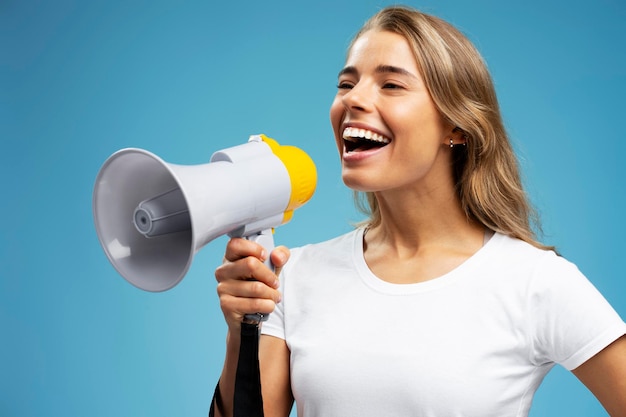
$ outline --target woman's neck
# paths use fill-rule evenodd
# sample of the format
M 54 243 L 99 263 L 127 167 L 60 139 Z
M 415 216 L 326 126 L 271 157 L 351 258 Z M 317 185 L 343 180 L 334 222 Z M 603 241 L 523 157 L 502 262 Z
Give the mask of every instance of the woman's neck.
M 431 245 L 445 245 L 447 241 L 456 246 L 467 241 L 471 242 L 482 241 L 485 230 L 483 225 L 469 218 L 463 210 L 459 199 L 455 192 L 444 192 L 414 193 L 404 191 L 380 193 L 376 195 L 381 215 L 381 223 L 368 232 L 369 237 L 387 245 L 389 249 L 396 248 L 397 251 L 418 251 L 420 246 Z

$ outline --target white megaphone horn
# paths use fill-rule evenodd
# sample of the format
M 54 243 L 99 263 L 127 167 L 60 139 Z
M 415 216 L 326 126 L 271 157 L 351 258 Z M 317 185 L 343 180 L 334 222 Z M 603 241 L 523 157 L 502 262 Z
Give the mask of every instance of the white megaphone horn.
M 185 166 L 166 163 L 154 154 L 140 149 L 122 149 L 107 159 L 97 176 L 93 197 L 93 211 L 96 229 L 101 244 L 112 265 L 127 281 L 141 289 L 154 292 L 168 290 L 180 282 L 188 270 L 196 252 L 213 239 L 226 234 L 232 237 L 244 237 L 259 241 L 269 253 L 273 248 L 272 229 L 290 220 L 294 210 L 307 202 L 315 191 L 317 176 L 314 163 L 304 151 L 292 146 L 282 146 L 264 135 L 253 135 L 247 143 L 215 152 L 207 164 Z

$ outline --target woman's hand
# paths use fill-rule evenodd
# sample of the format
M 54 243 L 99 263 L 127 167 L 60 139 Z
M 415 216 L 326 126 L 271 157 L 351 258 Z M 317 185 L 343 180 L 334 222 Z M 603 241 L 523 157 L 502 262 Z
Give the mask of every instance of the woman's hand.
M 267 254 L 262 246 L 257 243 L 241 238 L 232 238 L 227 245 L 223 264 L 215 270 L 215 276 L 218 282 L 217 289 L 220 301 L 220 305 L 231 333 L 239 330 L 244 315 L 257 313 L 270 314 L 274 309 L 276 303 L 280 301 L 278 273 L 289 257 L 289 250 L 285 247 L 276 247 L 271 254 Z M 272 271 L 263 263 L 267 257 L 271 255 L 271 261 L 277 272 Z

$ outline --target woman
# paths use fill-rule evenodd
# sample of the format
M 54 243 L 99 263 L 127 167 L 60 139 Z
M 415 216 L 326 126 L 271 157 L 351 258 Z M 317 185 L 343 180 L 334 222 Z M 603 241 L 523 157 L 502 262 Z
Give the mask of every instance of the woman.
M 270 255 L 253 242 L 233 238 L 227 245 L 225 262 L 216 272 L 220 302 L 228 325 L 227 352 L 217 398 L 222 416 L 231 415 L 240 326 L 245 313 L 273 313 L 262 328 L 259 352 L 265 417 L 287 416 L 295 399 L 299 416 L 527 416 L 535 389 L 556 362 L 571 370 L 592 391 L 612 416 L 626 416 L 626 324 L 574 266 L 534 239 L 534 216 L 522 189 L 517 164 L 502 122 L 492 82 L 480 55 L 464 36 L 444 21 L 408 8 L 392 7 L 380 11 L 365 24 L 349 48 L 345 67 L 339 73 L 338 92 L 329 112 L 341 159 L 343 182 L 353 190 L 364 193 L 371 219 L 354 231 L 330 241 L 289 251 L 278 247 L 270 257 L 281 273 L 281 280 L 261 263 Z

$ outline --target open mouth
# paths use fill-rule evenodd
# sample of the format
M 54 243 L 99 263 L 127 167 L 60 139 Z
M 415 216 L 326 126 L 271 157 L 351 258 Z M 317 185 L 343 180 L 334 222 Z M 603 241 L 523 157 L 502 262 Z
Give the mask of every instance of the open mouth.
M 379 134 L 366 129 L 347 127 L 343 132 L 344 145 L 347 152 L 359 152 L 369 150 L 375 148 L 380 148 L 385 146 L 392 141 L 388 138 Z

